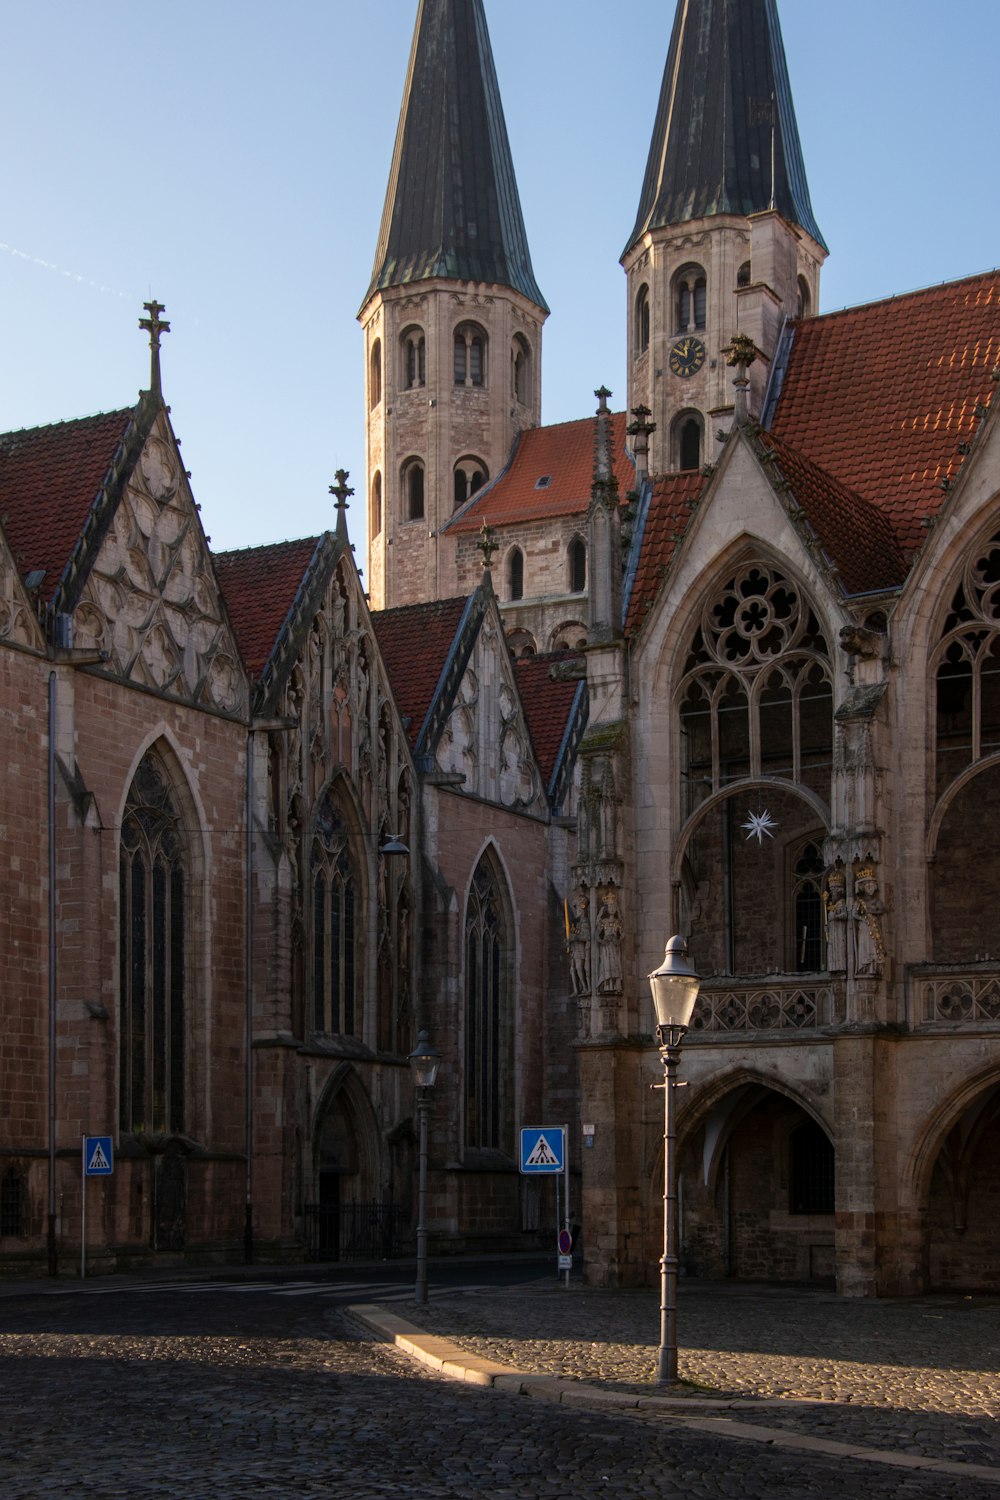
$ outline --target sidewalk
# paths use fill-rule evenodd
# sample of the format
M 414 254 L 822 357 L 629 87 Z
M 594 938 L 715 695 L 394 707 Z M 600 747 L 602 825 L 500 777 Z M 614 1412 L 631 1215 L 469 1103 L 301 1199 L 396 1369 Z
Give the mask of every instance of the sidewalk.
M 1000 1495 L 1000 1298 L 947 1296 L 888 1301 L 852 1301 L 809 1289 L 682 1282 L 678 1310 L 681 1385 L 663 1396 L 653 1385 L 659 1318 L 658 1292 L 606 1291 L 557 1284 L 554 1276 L 508 1292 L 434 1293 L 429 1305 L 388 1311 L 370 1305 L 351 1309 L 368 1328 L 444 1374 L 520 1394 L 672 1421 L 740 1439 L 829 1453 L 898 1468 L 931 1469 L 989 1482 Z

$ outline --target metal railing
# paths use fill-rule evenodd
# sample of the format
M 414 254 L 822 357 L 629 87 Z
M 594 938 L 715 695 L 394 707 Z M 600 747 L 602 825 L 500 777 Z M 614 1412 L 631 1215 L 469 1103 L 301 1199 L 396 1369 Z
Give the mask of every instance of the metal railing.
M 304 1221 L 307 1255 L 312 1260 L 325 1261 L 375 1260 L 395 1258 L 401 1254 L 400 1243 L 401 1217 L 399 1205 L 390 1200 L 383 1202 L 355 1202 L 343 1204 L 305 1204 Z

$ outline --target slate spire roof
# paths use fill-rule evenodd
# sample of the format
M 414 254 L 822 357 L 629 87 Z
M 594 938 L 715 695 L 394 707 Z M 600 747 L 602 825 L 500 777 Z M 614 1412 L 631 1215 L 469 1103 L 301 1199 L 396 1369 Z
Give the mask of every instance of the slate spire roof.
M 678 0 L 675 18 L 636 222 L 624 253 L 648 230 L 721 214 L 747 216 L 773 207 L 826 248 L 812 211 L 775 0 Z M 772 118 L 774 122 L 774 179 L 772 195 Z
M 548 310 L 534 277 L 483 7 L 483 0 L 420 0 L 384 210 L 367 301 L 376 291 L 437 277 L 505 286 L 519 292 L 542 309 Z

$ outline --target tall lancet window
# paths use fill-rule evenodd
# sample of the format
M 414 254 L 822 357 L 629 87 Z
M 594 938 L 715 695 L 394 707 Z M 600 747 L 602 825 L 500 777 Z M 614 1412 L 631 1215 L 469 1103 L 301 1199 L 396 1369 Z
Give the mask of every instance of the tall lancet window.
M 360 1034 L 361 1010 L 356 1000 L 358 909 L 358 885 L 350 849 L 348 827 L 329 796 L 325 797 L 316 819 L 311 858 L 313 946 L 313 1024 L 316 1031 L 345 1035 Z
M 505 896 L 498 869 L 487 854 L 478 865 L 470 890 L 465 925 L 466 999 L 466 1143 L 467 1147 L 511 1151 L 513 1143 L 513 958 Z
M 185 1128 L 185 911 L 187 882 L 184 837 L 165 766 L 152 750 L 141 761 L 126 800 L 120 841 L 119 1128 L 124 1132 L 179 1133 Z

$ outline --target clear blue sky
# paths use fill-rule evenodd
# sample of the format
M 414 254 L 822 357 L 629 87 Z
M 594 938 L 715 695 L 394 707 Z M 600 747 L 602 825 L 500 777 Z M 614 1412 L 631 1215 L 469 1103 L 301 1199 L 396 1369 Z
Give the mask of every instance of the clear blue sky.
M 308 534 L 334 524 L 327 488 L 338 465 L 350 469 L 360 492 L 348 519 L 363 563 L 363 464 L 362 347 L 356 313 L 370 275 L 417 1 L 174 0 L 160 7 L 121 0 L 0 0 L 5 59 L 0 115 L 5 161 L 0 214 L 0 431 L 128 405 L 148 379 L 148 353 L 136 322 L 151 293 L 165 303 L 173 331 L 164 339 L 163 385 L 213 547 L 231 547 Z M 1000 213 L 995 152 L 1000 3 L 979 0 L 780 0 L 783 29 L 814 209 L 832 253 L 822 279 L 825 310 L 986 269 L 1000 263 Z M 674 10 L 673 0 L 485 0 L 536 276 L 553 312 L 544 335 L 544 421 L 587 415 L 602 381 L 624 402 L 624 278 L 617 261 L 634 218 Z

